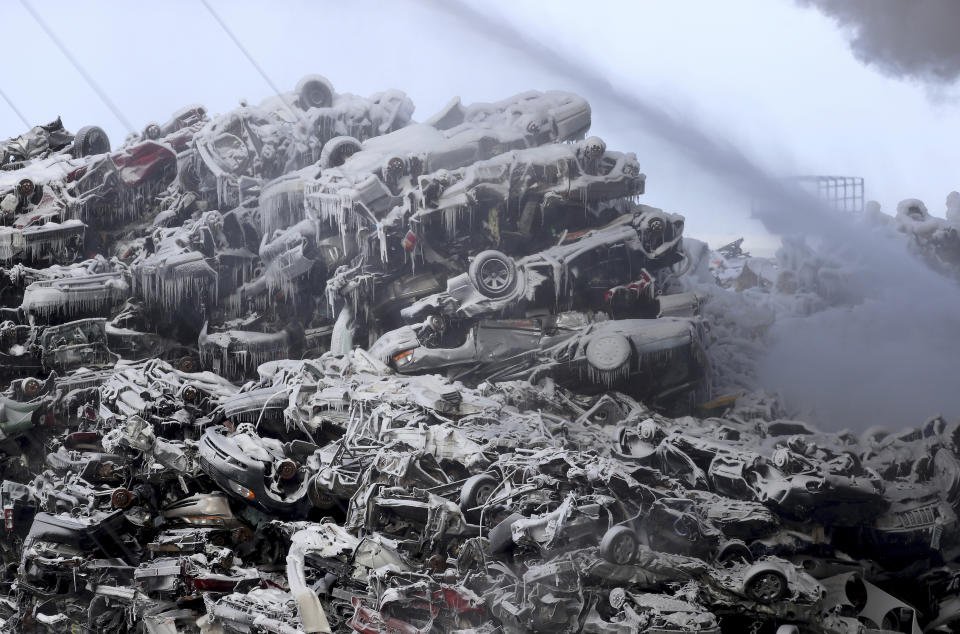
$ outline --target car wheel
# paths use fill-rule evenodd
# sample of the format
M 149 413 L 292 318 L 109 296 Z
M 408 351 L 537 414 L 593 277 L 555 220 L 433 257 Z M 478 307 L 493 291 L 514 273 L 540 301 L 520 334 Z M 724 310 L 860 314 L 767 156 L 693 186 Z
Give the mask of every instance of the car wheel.
M 149 123 L 145 128 L 142 136 L 146 139 L 153 140 L 159 139 L 162 133 L 161 129 L 159 125 L 155 123 Z
M 625 378 L 629 371 L 629 364 L 632 352 L 630 344 L 626 337 L 620 334 L 610 334 L 591 338 L 587 344 L 585 356 L 591 371 L 591 378 L 595 383 L 609 386 L 621 379 Z
M 504 519 L 491 530 L 489 534 L 489 545 L 491 554 L 497 554 L 507 552 L 513 547 L 512 530 L 513 524 L 519 520 L 524 519 L 524 516 L 518 513 L 513 513 Z
M 471 262 L 468 272 L 470 278 L 476 288 L 485 296 L 491 298 L 498 298 L 506 296 L 513 291 L 517 283 L 517 270 L 513 259 L 498 250 L 488 250 L 480 253 Z
M 108 137 L 104 130 L 96 126 L 85 126 L 80 129 L 75 136 L 74 141 L 73 152 L 75 157 L 83 157 L 92 155 L 105 153 L 110 151 L 110 142 Z
M 39 380 L 35 378 L 28 378 L 23 384 L 23 393 L 27 396 L 31 398 L 39 394 L 41 388 L 41 384 Z
M 786 578 L 782 573 L 772 570 L 764 570 L 757 573 L 747 580 L 745 584 L 746 593 L 749 598 L 760 603 L 772 603 L 784 597 L 787 591 L 787 582 Z
M 111 495 L 111 503 L 114 508 L 121 509 L 125 509 L 131 505 L 133 501 L 133 496 L 131 492 L 124 488 L 117 488 Z
M 319 75 L 308 75 L 300 80 L 297 85 L 295 91 L 298 96 L 301 107 L 305 110 L 314 107 L 329 107 L 333 101 L 333 87 L 327 79 Z
M 361 150 L 361 142 L 352 136 L 338 136 L 327 141 L 323 146 L 319 159 L 319 165 L 321 169 L 342 166 L 346 160 L 355 153 Z
M 478 474 L 467 479 L 463 486 L 460 497 L 460 507 L 465 511 L 483 505 L 490 497 L 499 484 L 499 481 L 494 477 L 488 474 Z
M 600 556 L 609 562 L 619 565 L 626 565 L 632 563 L 636 556 L 639 542 L 635 531 L 629 527 L 620 525 L 614 527 L 607 531 L 600 543 Z
M 754 559 L 752 553 L 743 541 L 737 539 L 726 542 L 720 549 L 716 558 L 717 562 L 722 564 L 737 561 L 752 563 Z
M 200 371 L 200 365 L 198 359 L 193 356 L 186 356 L 177 361 L 177 370 L 186 373 L 194 373 Z

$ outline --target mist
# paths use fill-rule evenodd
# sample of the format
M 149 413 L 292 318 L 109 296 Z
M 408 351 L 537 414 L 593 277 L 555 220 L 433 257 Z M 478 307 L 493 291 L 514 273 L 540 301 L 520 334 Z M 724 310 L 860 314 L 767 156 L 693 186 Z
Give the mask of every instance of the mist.
M 423 0 L 426 4 L 450 14 L 496 43 L 517 51 L 549 70 L 567 76 L 580 85 L 589 100 L 603 102 L 621 113 L 625 125 L 637 126 L 675 149 L 695 167 L 721 178 L 736 193 L 767 201 L 757 217 L 772 234 L 819 238 L 822 250 L 839 252 L 849 265 L 848 281 L 863 300 L 859 305 L 831 309 L 814 317 L 779 323 L 769 333 L 769 348 L 758 364 L 761 388 L 779 392 L 789 404 L 811 406 L 815 420 L 825 427 L 862 429 L 874 425 L 901 427 L 917 425 L 936 412 L 953 418 L 960 414 L 960 393 L 951 375 L 960 355 L 960 291 L 955 283 L 933 272 L 906 250 L 905 242 L 855 223 L 851 217 L 836 212 L 747 157 L 720 134 L 689 121 L 649 100 L 616 88 L 587 65 L 521 32 L 506 20 L 459 3 Z M 696 226 L 686 229 L 695 237 Z
M 953 82 L 960 74 L 960 40 L 957 36 L 957 28 L 960 23 L 960 3 L 952 0 L 796 0 L 801 6 L 814 7 L 835 21 L 849 36 L 851 50 L 856 58 L 890 76 L 911 78 L 938 83 Z

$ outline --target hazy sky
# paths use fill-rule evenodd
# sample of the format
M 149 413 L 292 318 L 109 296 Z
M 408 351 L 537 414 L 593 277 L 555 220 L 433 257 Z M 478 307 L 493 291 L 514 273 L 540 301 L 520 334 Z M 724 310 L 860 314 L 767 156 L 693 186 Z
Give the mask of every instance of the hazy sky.
M 581 1 L 524 2 L 487 0 L 473 5 L 497 13 L 533 37 L 588 63 L 617 87 L 660 102 L 686 120 L 727 139 L 776 172 L 865 176 L 868 194 L 891 212 L 902 197 L 921 197 L 939 215 L 947 192 L 960 186 L 955 171 L 960 115 L 951 88 L 932 88 L 884 76 L 855 59 L 843 34 L 827 17 L 786 0 L 590 2 L 588 12 Z M 606 139 L 610 148 L 636 152 L 649 181 L 646 202 L 688 216 L 688 232 L 714 244 L 743 235 L 762 251 L 762 227 L 748 219 L 749 200 L 681 158 L 649 134 L 642 119 L 624 119 L 568 77 L 549 72 L 516 51 L 507 50 L 425 2 L 266 2 L 210 0 L 214 9 L 279 89 L 290 90 L 305 73 L 327 75 L 338 91 L 364 95 L 393 86 L 407 91 L 417 105 L 416 118 L 425 119 L 457 94 L 466 102 L 496 100 L 529 88 L 579 91 L 594 104 L 594 133 Z M 203 103 L 213 112 L 226 112 L 243 97 L 255 103 L 270 95 L 271 88 L 198 0 L 171 0 L 149 3 L 32 1 L 31 5 L 137 131 L 150 121 L 165 121 L 174 110 L 188 103 Z M 7 58 L 0 73 L 2 89 L 31 123 L 47 122 L 60 114 L 69 130 L 93 122 L 105 128 L 118 146 L 127 130 L 18 1 L 0 2 L 0 23 L 18 27 L 4 30 Z M 0 138 L 18 134 L 25 128 L 13 110 L 0 101 Z

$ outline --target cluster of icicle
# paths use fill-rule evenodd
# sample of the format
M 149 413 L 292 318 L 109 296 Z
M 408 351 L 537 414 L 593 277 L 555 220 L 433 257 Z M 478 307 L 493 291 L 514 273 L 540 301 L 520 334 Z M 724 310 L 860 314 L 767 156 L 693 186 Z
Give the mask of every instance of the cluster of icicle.
M 448 208 L 443 211 L 443 218 L 445 231 L 448 238 L 452 238 L 456 236 L 458 227 L 461 222 L 461 218 L 465 215 L 470 227 L 473 226 L 474 207 L 470 205 L 462 205 Z
M 24 303 L 27 304 L 29 299 L 29 311 L 36 318 L 45 322 L 56 314 L 70 320 L 81 316 L 105 314 L 129 296 L 129 287 L 121 275 L 105 279 L 103 284 L 93 288 L 87 288 L 70 293 L 66 298 L 64 293 L 55 293 L 46 301 L 40 300 L 30 291 L 34 288 L 41 293 L 43 288 L 49 288 L 48 284 L 38 285 L 33 284 L 26 289 Z
M 248 375 L 262 364 L 271 361 L 288 358 L 290 354 L 289 345 L 286 339 L 280 341 L 274 340 L 262 342 L 241 341 L 232 340 L 229 346 L 204 345 L 200 347 L 200 356 L 202 367 L 211 368 L 217 373 L 226 377 L 239 377 Z
M 58 259 L 68 259 L 71 254 L 70 244 L 81 245 L 86 227 L 82 224 L 64 226 L 55 231 L 38 231 L 24 234 L 24 259 L 29 260 L 37 260 L 52 256 Z
M 281 259 L 277 259 L 270 263 L 267 267 L 264 273 L 268 288 L 271 294 L 281 293 L 284 299 L 289 301 L 295 304 L 298 299 L 298 285 L 288 276 L 284 274 Z
M 630 372 L 630 365 L 629 360 L 614 370 L 601 370 L 594 367 L 590 363 L 585 363 L 586 377 L 589 383 L 596 386 L 603 386 L 608 389 L 610 389 L 626 380 L 629 376 Z M 584 377 L 584 368 L 581 366 L 580 375 L 582 380 Z
M 266 310 L 268 306 L 268 297 L 264 294 L 255 295 L 251 297 L 243 297 L 240 292 L 234 292 L 222 299 L 220 303 L 226 315 L 232 317 L 242 317 L 246 315 L 250 312 L 261 312 Z
M 176 313 L 188 302 L 204 301 L 211 303 L 217 292 L 217 280 L 204 272 L 192 268 L 185 271 L 176 270 L 170 271 L 140 271 L 140 275 L 133 275 L 135 293 L 142 297 L 148 307 L 161 308 L 168 314 Z
M 304 193 L 302 187 L 286 189 L 268 196 L 262 196 L 260 206 L 260 218 L 262 235 L 267 236 L 273 235 L 275 231 L 288 228 L 303 220 L 305 216 L 304 201 Z
M 129 223 L 139 218 L 148 211 L 154 199 L 167 189 L 169 178 L 149 179 L 137 186 L 121 185 L 115 188 L 117 195 L 116 199 L 108 202 L 101 202 L 94 197 L 80 195 L 75 204 L 67 206 L 67 217 L 78 219 L 86 223 L 104 227 L 114 227 Z
M 354 204 L 352 193 L 345 189 L 333 194 L 321 191 L 322 185 L 312 186 L 308 185 L 305 189 L 306 203 L 314 213 L 314 218 L 318 221 L 337 228 L 344 244 L 344 249 L 347 250 L 346 244 L 347 236 L 353 234 L 356 240 L 359 220 L 357 214 L 353 212 Z
M 17 236 L 11 235 L 11 240 L 0 240 L 0 261 L 7 262 L 11 262 L 19 250 L 18 246 L 15 246 L 13 241 L 15 240 Z

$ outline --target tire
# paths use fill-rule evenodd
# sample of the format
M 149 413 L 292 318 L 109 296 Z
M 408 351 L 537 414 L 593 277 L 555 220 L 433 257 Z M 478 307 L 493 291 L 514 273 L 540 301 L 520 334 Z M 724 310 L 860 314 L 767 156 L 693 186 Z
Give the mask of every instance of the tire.
M 322 148 L 318 163 L 321 169 L 342 166 L 346 160 L 355 153 L 361 150 L 361 142 L 352 136 L 338 136 L 327 141 Z
M 34 378 L 29 378 L 24 381 L 22 385 L 23 394 L 31 398 L 37 396 L 40 392 L 42 385 L 38 379 Z
M 143 138 L 151 140 L 155 140 L 161 137 L 162 132 L 160 126 L 156 123 L 149 123 L 145 128 L 143 134 Z
M 75 136 L 74 140 L 73 153 L 75 157 L 82 157 L 109 152 L 111 148 L 109 139 L 106 133 L 100 128 L 96 126 L 85 126 L 80 129 Z
M 482 505 L 487 501 L 494 490 L 500 483 L 496 478 L 488 474 L 478 474 L 467 479 L 463 486 L 461 493 L 459 502 L 461 509 L 465 512 L 469 509 Z
M 753 562 L 753 554 L 742 540 L 735 539 L 727 542 L 721 547 L 716 557 L 716 561 L 721 564 L 736 561 L 743 561 L 749 563 Z
M 491 530 L 489 534 L 489 545 L 491 554 L 498 554 L 508 552 L 513 548 L 514 544 L 512 537 L 512 525 L 525 517 L 518 513 L 513 513 L 504 519 Z
M 470 264 L 468 272 L 470 279 L 479 292 L 485 296 L 494 299 L 507 296 L 514 290 L 517 284 L 517 272 L 516 265 L 512 258 L 497 250 L 487 250 L 478 254 Z
M 199 372 L 201 368 L 199 360 L 195 356 L 189 355 L 181 358 L 176 362 L 176 367 L 180 372 L 191 373 Z
M 599 547 L 601 557 L 611 563 L 618 565 L 628 565 L 635 560 L 639 544 L 639 540 L 634 530 L 626 526 L 619 525 L 610 529 L 604 534 Z
M 305 110 L 314 107 L 328 107 L 332 105 L 334 92 L 331 83 L 325 78 L 319 75 L 308 75 L 301 79 L 296 86 L 295 92 L 297 93 L 300 105 Z
M 787 578 L 781 573 L 774 570 L 761 570 L 750 577 L 744 584 L 745 592 L 750 599 L 760 603 L 772 603 L 784 597 L 787 592 Z
M 585 377 L 588 383 L 597 387 L 612 389 L 614 385 L 622 383 L 629 377 L 631 360 L 633 352 L 630 342 L 625 336 L 617 333 L 594 336 L 588 341 L 585 352 L 585 356 L 589 371 Z
M 592 338 L 587 345 L 586 354 L 587 361 L 595 370 L 603 372 L 615 372 L 629 362 L 632 351 L 630 343 L 624 335 L 613 333 Z

